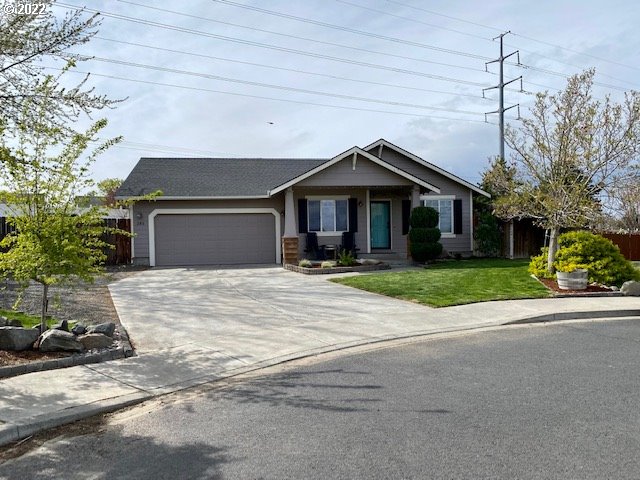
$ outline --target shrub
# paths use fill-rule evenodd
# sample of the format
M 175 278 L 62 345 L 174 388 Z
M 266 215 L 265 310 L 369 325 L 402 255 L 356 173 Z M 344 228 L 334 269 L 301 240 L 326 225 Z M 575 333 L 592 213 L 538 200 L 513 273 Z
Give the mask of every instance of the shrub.
M 343 249 L 344 250 L 341 250 L 338 256 L 337 264 L 343 266 L 352 266 L 356 264 L 357 263 L 351 252 Z
M 411 213 L 410 222 L 411 228 L 409 232 L 410 245 L 411 255 L 414 261 L 422 263 L 435 258 L 442 253 L 442 246 L 438 241 L 442 235 L 440 231 L 437 227 L 439 215 L 435 209 L 428 207 L 415 207 Z
M 624 258 L 620 252 L 618 247 L 609 240 L 589 232 L 582 231 L 566 232 L 558 237 L 558 249 L 554 263 L 554 267 L 560 271 L 572 271 L 578 268 L 583 268 L 588 271 L 589 281 L 610 285 L 621 285 L 624 281 L 632 279 L 640 279 L 640 272 L 634 268 L 633 264 Z M 544 246 L 540 255 L 532 257 L 529 267 L 529 272 L 540 278 L 555 278 L 546 269 L 547 262 L 548 248 Z
M 417 207 L 412 210 L 410 218 L 410 224 L 411 228 L 436 228 L 438 224 L 439 216 L 438 211 L 430 207 Z
M 414 228 L 409 231 L 409 236 L 411 243 L 434 243 L 439 241 L 441 237 L 441 233 L 439 229 L 435 228 Z
M 335 262 L 331 261 L 323 261 L 321 264 L 321 268 L 325 269 L 330 268 L 332 268 L 336 266 Z
M 609 240 L 599 235 L 584 231 L 574 231 L 561 234 L 558 240 L 559 249 L 556 255 L 554 264 L 556 269 L 562 271 L 571 271 L 577 268 L 583 268 L 589 271 L 589 281 L 610 285 L 620 285 L 628 280 L 640 279 L 640 275 L 631 262 L 625 259 L 618 247 Z
M 300 267 L 304 267 L 308 268 L 312 267 L 312 263 L 310 260 L 306 259 L 301 259 L 298 264 Z
M 501 249 L 502 237 L 498 221 L 494 216 L 489 213 L 482 213 L 479 218 L 479 222 L 477 227 L 474 232 L 474 238 L 477 243 L 477 249 L 485 255 L 491 257 L 497 256 Z

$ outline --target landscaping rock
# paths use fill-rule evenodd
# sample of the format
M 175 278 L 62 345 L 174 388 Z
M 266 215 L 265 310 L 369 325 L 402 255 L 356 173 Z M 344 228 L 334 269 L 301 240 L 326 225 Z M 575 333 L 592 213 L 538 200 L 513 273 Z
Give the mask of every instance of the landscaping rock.
M 383 262 L 377 259 L 361 259 L 360 261 L 361 265 L 377 265 L 382 263 Z
M 5 350 L 19 351 L 31 349 L 34 343 L 38 338 L 39 332 L 32 329 L 25 329 L 21 327 L 6 326 L 4 327 L 0 327 L 0 349 Z
M 0 327 L 3 327 L 8 325 L 8 321 L 7 317 L 4 316 L 0 316 Z
M 106 323 L 102 323 L 94 326 L 90 326 L 87 330 L 87 333 L 98 333 L 109 336 L 109 337 L 113 337 L 115 329 L 115 323 L 111 322 Z
M 39 341 L 39 350 L 44 352 L 67 351 L 80 352 L 84 350 L 83 344 L 77 340 L 77 337 L 71 333 L 60 330 L 55 330 L 48 330 L 41 335 Z
M 7 326 L 19 327 L 22 328 L 23 326 L 21 321 L 16 319 L 11 319 L 7 321 Z
M 41 330 L 41 324 L 39 324 L 32 327 L 32 329 L 37 331 L 39 337 L 43 332 Z M 48 330 L 48 328 L 46 325 L 44 331 Z
M 82 335 L 86 333 L 87 332 L 87 328 L 83 325 L 81 324 L 77 324 L 72 328 L 71 332 L 76 335 Z
M 113 339 L 104 334 L 96 333 L 91 333 L 89 334 L 79 335 L 77 338 L 80 343 L 88 350 L 93 349 L 110 347 L 113 343 Z
M 620 290 L 623 295 L 630 296 L 640 296 L 640 282 L 631 280 L 624 283 Z
M 54 325 L 50 328 L 57 330 L 66 331 L 64 332 L 69 332 L 68 322 L 67 320 L 63 320 L 57 324 Z

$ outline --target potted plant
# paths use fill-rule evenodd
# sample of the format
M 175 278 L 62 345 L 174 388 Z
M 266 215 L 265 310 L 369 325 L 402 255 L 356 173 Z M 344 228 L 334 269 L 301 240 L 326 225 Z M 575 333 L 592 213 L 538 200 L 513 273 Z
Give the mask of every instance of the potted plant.
M 563 290 L 584 290 L 587 288 L 588 280 L 588 270 L 574 263 L 559 263 L 556 268 L 556 274 L 558 287 Z

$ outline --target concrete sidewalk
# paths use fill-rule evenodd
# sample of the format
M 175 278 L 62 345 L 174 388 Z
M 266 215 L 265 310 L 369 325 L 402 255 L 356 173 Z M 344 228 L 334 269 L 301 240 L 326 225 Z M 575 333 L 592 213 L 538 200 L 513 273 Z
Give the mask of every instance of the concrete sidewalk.
M 160 395 L 225 378 L 293 359 L 375 342 L 522 322 L 604 317 L 640 317 L 640 297 L 608 297 L 562 298 L 491 302 L 436 309 L 375 295 L 328 282 L 325 278 L 307 277 L 280 269 L 223 270 L 192 269 L 150 270 L 113 284 L 112 295 L 119 314 L 137 348 L 138 356 L 110 362 L 28 374 L 0 381 L 0 445 L 24 438 L 37 431 L 129 405 Z

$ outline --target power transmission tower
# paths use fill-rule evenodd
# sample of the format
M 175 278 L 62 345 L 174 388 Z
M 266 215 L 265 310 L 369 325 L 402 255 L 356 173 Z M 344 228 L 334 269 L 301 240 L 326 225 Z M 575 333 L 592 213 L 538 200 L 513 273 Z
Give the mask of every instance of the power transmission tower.
M 499 89 L 499 108 L 495 111 L 485 113 L 485 122 L 487 115 L 497 113 L 499 116 L 499 134 L 500 156 L 501 160 L 505 158 L 504 145 L 504 112 L 512 108 L 518 108 L 518 118 L 520 118 L 519 104 L 512 105 L 506 108 L 504 106 L 504 87 L 519 80 L 521 84 L 520 90 L 522 91 L 522 76 L 519 77 L 506 82 L 504 80 L 504 61 L 508 58 L 517 54 L 518 62 L 520 66 L 519 51 L 515 51 L 505 56 L 503 48 L 503 38 L 511 32 L 508 31 L 492 39 L 495 40 L 500 39 L 500 58 L 485 63 L 485 70 L 488 71 L 487 66 L 489 64 L 499 62 L 499 84 L 494 86 L 483 89 L 483 98 L 485 91 L 493 89 Z

